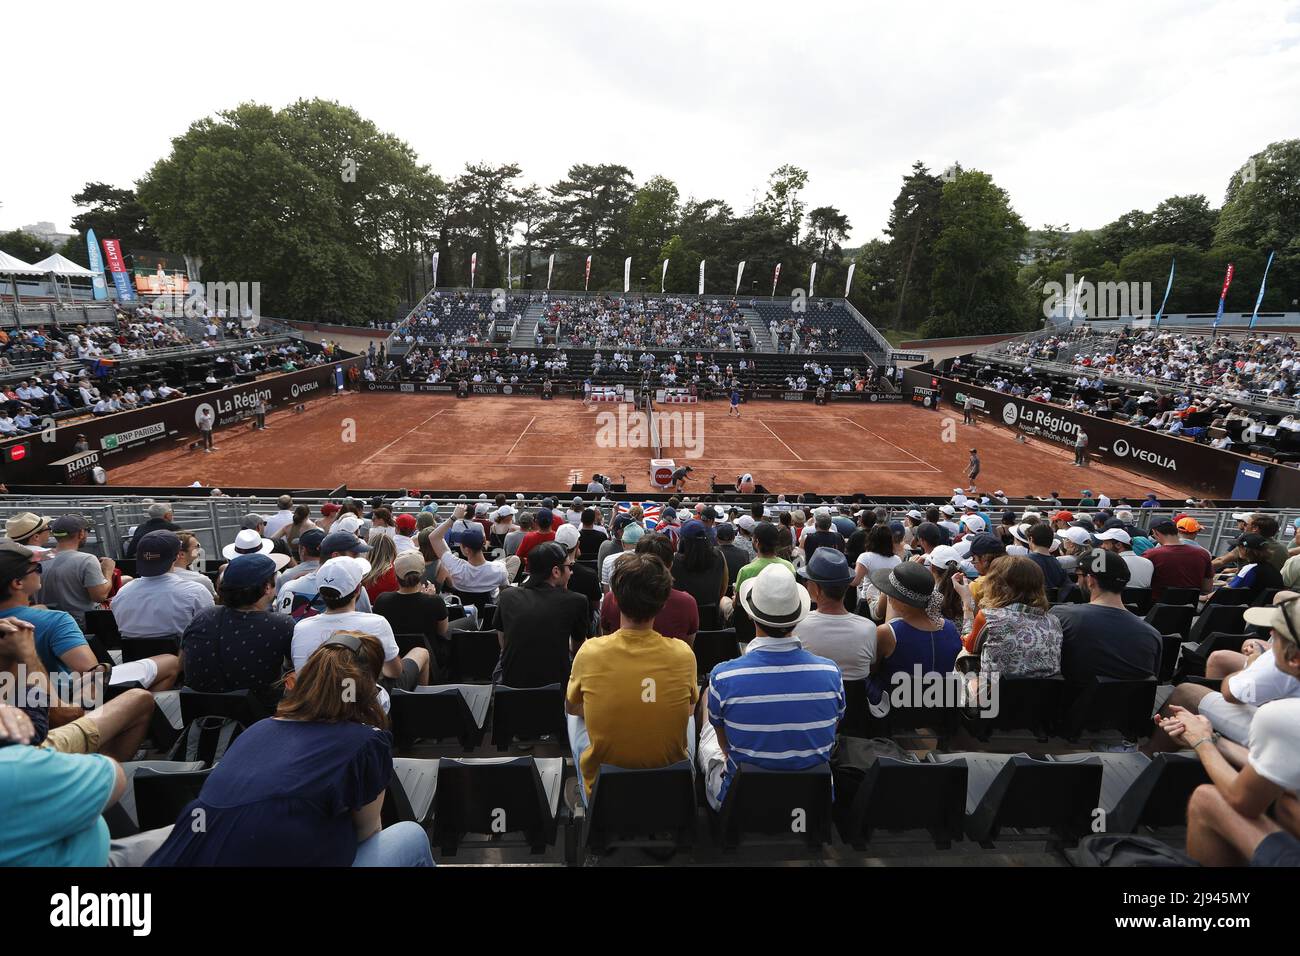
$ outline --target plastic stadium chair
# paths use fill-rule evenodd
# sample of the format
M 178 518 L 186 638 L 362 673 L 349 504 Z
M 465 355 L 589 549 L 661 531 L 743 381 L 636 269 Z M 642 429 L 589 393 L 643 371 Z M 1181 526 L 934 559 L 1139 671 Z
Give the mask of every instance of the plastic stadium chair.
M 453 630 L 449 632 L 451 639 L 450 669 L 452 681 L 465 683 L 490 682 L 500 656 L 501 649 L 496 631 Z
M 1145 621 L 1150 624 L 1161 634 L 1178 633 L 1185 641 L 1189 635 L 1196 609 L 1189 605 L 1173 605 L 1162 603 L 1156 603 L 1145 616 Z
M 1103 768 L 1101 761 L 1087 754 L 1077 762 L 1060 762 L 1017 754 L 956 753 L 930 756 L 939 764 L 963 763 L 969 768 L 964 829 L 968 837 L 986 847 L 992 847 L 1004 829 L 1049 829 L 1059 841 L 1072 845 L 1091 829 L 1094 809 L 1099 805 Z
M 1060 714 L 1066 685 L 1063 678 L 1008 678 L 999 676 L 991 689 L 995 696 L 992 701 L 996 706 L 996 711 L 991 707 L 988 716 L 978 710 L 962 714 L 963 727 L 980 741 L 988 741 L 993 731 L 1028 730 L 1040 741 L 1047 741 Z
M 866 738 L 885 737 L 889 735 L 888 717 L 878 718 L 871 714 L 866 679 L 843 682 L 845 701 L 845 710 L 837 730 L 837 735 Z
M 123 662 L 134 661 L 165 654 L 175 654 L 179 652 L 180 640 L 178 636 L 165 636 L 163 637 L 137 638 L 122 638 L 122 646 Z
M 832 819 L 832 778 L 829 763 L 801 771 L 771 771 L 742 763 L 731 780 L 721 808 L 714 818 L 718 840 L 724 850 L 733 850 L 741 843 L 744 836 L 752 833 L 792 836 L 806 843 L 809 848 L 818 848 L 830 842 Z
M 1239 652 L 1246 641 L 1258 636 L 1253 633 L 1234 633 L 1212 632 L 1198 643 L 1186 642 L 1181 645 L 1181 653 L 1178 666 L 1172 677 L 1173 684 L 1181 683 L 1191 678 L 1204 676 L 1208 659 L 1215 651 L 1223 650 Z M 1216 689 L 1222 681 L 1214 681 Z
M 142 767 L 135 772 L 132 780 L 137 821 L 141 830 L 155 829 L 178 823 L 178 818 L 185 806 L 197 798 L 211 770 L 207 769 L 175 772 L 168 772 L 151 767 Z
M 410 692 L 396 688 L 390 691 L 390 716 L 396 749 L 406 751 L 418 740 L 438 741 L 455 738 L 466 751 L 473 751 L 482 742 L 483 730 L 478 724 L 468 704 L 458 688 L 448 685 L 422 686 Z
M 485 834 L 495 845 L 505 834 L 522 833 L 525 843 L 536 855 L 555 843 L 563 759 L 512 758 L 464 759 L 443 758 L 439 760 L 432 826 L 433 842 L 444 856 L 454 856 L 466 834 Z
M 697 632 L 693 648 L 697 662 L 697 672 L 702 678 L 706 678 L 717 664 L 737 658 L 741 654 L 734 627 L 722 630 L 701 630 Z
M 1224 586 L 1216 589 L 1206 601 L 1204 607 L 1208 608 L 1218 606 L 1250 606 L 1251 593 L 1249 589 L 1237 587 L 1237 588 Z
M 122 649 L 122 638 L 114 616 L 111 610 L 103 609 L 92 609 L 85 612 L 87 638 L 93 635 L 99 638 L 105 648 L 109 650 Z
M 205 717 L 218 717 L 234 719 L 248 727 L 271 714 L 262 701 L 247 690 L 242 690 L 225 693 L 208 693 L 196 691 L 190 688 L 182 688 L 178 693 L 182 723 L 187 726 L 194 720 Z
M 1198 604 L 1201 592 L 1199 588 L 1189 587 L 1168 587 L 1163 590 L 1159 603 L 1171 605 L 1187 605 L 1195 608 Z
M 1179 661 L 1184 643 L 1181 634 L 1162 634 L 1162 651 L 1160 667 L 1157 676 L 1158 682 L 1162 684 L 1169 683 L 1172 679 Z
M 1104 769 L 1100 806 L 1105 812 L 1105 831 L 1111 833 L 1134 833 L 1141 827 L 1160 828 L 1185 826 L 1188 801 L 1196 787 L 1210 780 L 1198 757 L 1189 753 L 1158 753 L 1149 758 L 1139 753 L 1106 753 L 1094 755 L 1103 761 Z M 1071 759 L 1058 756 L 1057 761 Z
M 493 700 L 492 737 L 498 751 L 507 751 L 514 739 L 532 741 L 548 735 L 564 742 L 567 738 L 564 695 L 566 689 L 557 683 L 537 688 L 513 688 L 498 684 L 494 689 Z
M 841 773 L 836 774 L 836 808 L 841 838 L 858 850 L 864 850 L 876 830 L 895 831 L 926 830 L 940 850 L 962 839 L 967 788 L 967 769 L 964 763 L 914 763 L 880 755 L 855 788 Z M 842 802 L 848 807 L 843 813 L 839 813 Z
M 1148 613 L 1152 605 L 1152 593 L 1150 588 L 1138 588 L 1130 587 L 1124 589 L 1122 598 L 1125 604 L 1134 606 L 1136 615 L 1143 616 Z
M 145 768 L 161 773 L 193 772 L 203 770 L 202 762 L 195 761 L 189 762 L 160 760 L 125 761 L 121 765 L 127 784 L 126 788 L 117 806 L 124 811 L 134 832 L 139 829 L 135 798 L 134 777 L 137 772 Z M 116 838 L 118 833 L 111 833 Z
M 696 841 L 697 813 L 694 776 L 689 761 L 682 761 L 668 767 L 651 769 L 627 769 L 606 765 L 600 767 L 592 792 L 589 808 L 575 815 L 570 844 L 566 843 L 566 853 L 571 863 L 578 863 L 578 856 L 585 848 L 597 852 L 624 846 L 679 849 L 693 847 Z
M 1120 733 L 1127 740 L 1136 740 L 1150 735 L 1157 682 L 1155 677 L 1132 681 L 1095 677 L 1090 683 L 1067 686 L 1065 708 L 1059 732 L 1066 740 L 1075 741 L 1085 732 L 1112 731 Z
M 1217 632 L 1236 633 L 1244 631 L 1246 627 L 1244 616 L 1245 606 L 1235 605 L 1221 606 L 1207 606 L 1198 617 L 1187 636 L 1187 640 L 1199 645 L 1206 636 Z

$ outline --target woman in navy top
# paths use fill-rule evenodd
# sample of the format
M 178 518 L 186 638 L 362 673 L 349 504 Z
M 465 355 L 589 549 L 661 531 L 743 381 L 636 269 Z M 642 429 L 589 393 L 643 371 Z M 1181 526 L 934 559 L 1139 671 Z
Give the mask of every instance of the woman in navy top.
M 891 689 L 893 675 L 900 672 L 911 675 L 918 664 L 922 674 L 935 672 L 945 674 L 951 671 L 962 646 L 959 632 L 953 621 L 944 619 L 938 627 L 926 612 L 935 584 L 933 576 L 923 565 L 905 562 L 892 568 L 875 571 L 869 576 L 872 582 L 887 599 L 886 623 L 877 627 L 877 649 L 883 665 L 869 684 L 869 695 L 874 703 Z
M 376 677 L 382 668 L 383 649 L 375 637 L 341 630 L 318 648 L 299 671 L 295 685 L 273 717 L 256 723 L 239 736 L 211 772 L 197 799 L 183 809 L 168 839 L 150 859 L 149 866 L 433 866 L 427 835 L 418 824 L 407 821 L 381 831 L 380 817 L 384 794 L 392 775 L 391 737 L 377 691 Z

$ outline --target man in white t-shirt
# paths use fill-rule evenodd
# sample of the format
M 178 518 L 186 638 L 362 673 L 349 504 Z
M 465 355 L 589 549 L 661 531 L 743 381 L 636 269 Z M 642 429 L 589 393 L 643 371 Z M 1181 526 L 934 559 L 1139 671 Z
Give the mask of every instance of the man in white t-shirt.
M 417 686 L 429 683 L 429 651 L 422 647 L 413 648 L 405 657 L 401 656 L 390 624 L 385 618 L 377 614 L 356 611 L 356 604 L 362 581 L 371 568 L 369 562 L 361 558 L 344 556 L 332 558 L 322 564 L 316 575 L 316 582 L 326 609 L 323 613 L 303 618 L 295 625 L 292 643 L 292 658 L 295 670 L 299 670 L 315 650 L 333 634 L 339 631 L 359 631 L 374 636 L 384 648 L 384 661 L 380 683 L 383 688 L 412 690 Z
M 864 616 L 848 613 L 843 600 L 854 577 L 844 553 L 831 548 L 818 548 L 804 570 L 800 573 L 816 609 L 796 625 L 794 633 L 805 650 L 835 662 L 839 666 L 843 681 L 865 680 L 877 655 L 877 632 L 875 624 Z
M 1251 723 L 1248 748 L 1217 738 L 1208 718 L 1180 708 L 1158 725 L 1175 743 L 1195 751 L 1212 782 L 1195 790 L 1188 806 L 1187 853 L 1205 866 L 1299 866 L 1300 862 L 1300 806 L 1295 797 L 1300 787 L 1300 698 L 1290 697 L 1261 705 Z M 1245 610 L 1246 623 L 1272 629 L 1272 652 L 1278 672 L 1300 679 L 1300 595 L 1293 594 L 1270 607 Z
M 293 498 L 287 494 L 280 496 L 277 502 L 278 511 L 268 517 L 263 533 L 266 538 L 273 539 L 276 533 L 293 521 Z
M 472 594 L 488 593 L 494 598 L 500 588 L 509 586 L 518 572 L 520 561 L 518 557 L 513 556 L 495 561 L 487 561 L 484 552 L 486 540 L 483 530 L 472 522 L 457 533 L 455 543 L 466 557 L 457 556 L 448 546 L 448 532 L 454 522 L 464 520 L 465 505 L 456 505 L 452 516 L 437 526 L 429 536 L 429 541 L 442 567 L 446 569 L 453 588 L 460 592 Z

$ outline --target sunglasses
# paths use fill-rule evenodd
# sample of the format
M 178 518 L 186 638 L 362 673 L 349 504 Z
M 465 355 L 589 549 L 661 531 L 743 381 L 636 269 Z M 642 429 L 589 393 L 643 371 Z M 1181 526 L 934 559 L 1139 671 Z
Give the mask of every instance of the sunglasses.
M 24 576 L 34 573 L 40 575 L 42 572 L 42 566 L 38 563 L 32 565 L 24 572 Z
M 1275 608 L 1282 611 L 1282 619 L 1286 627 L 1286 637 L 1294 644 L 1300 647 L 1300 634 L 1298 634 L 1290 616 L 1283 609 L 1292 604 L 1300 600 L 1300 596 L 1296 596 L 1285 600 L 1272 606 Z M 1274 627 L 1274 630 L 1281 630 Z

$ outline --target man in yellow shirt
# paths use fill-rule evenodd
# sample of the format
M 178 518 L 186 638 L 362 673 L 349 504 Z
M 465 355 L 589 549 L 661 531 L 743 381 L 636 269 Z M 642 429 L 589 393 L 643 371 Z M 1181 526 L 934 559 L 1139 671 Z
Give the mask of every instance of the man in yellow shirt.
M 686 643 L 655 633 L 651 624 L 668 599 L 672 586 L 671 574 L 660 560 L 651 554 L 628 553 L 616 566 L 609 585 L 620 610 L 620 628 L 607 636 L 588 639 L 575 655 L 566 694 L 570 744 L 584 781 L 583 800 L 588 801 L 601 763 L 634 770 L 664 767 L 693 757 L 694 734 L 690 722 L 699 697 L 694 653 Z

